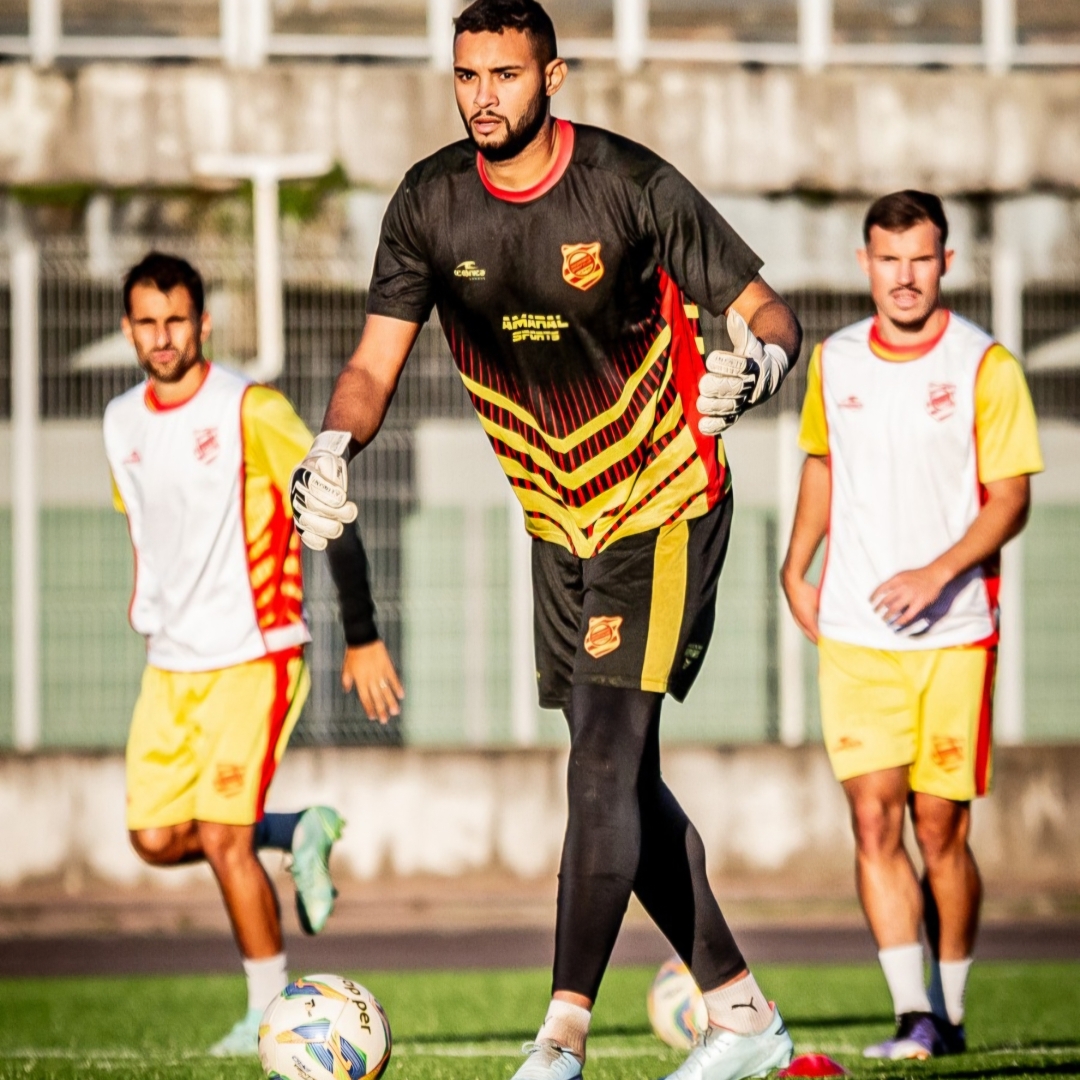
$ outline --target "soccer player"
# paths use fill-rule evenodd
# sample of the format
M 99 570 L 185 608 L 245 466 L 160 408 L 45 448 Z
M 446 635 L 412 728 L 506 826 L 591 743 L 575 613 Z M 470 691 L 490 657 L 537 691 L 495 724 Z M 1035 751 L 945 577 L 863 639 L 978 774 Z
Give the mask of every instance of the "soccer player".
M 717 584 L 732 517 L 731 481 L 719 433 L 745 409 L 774 393 L 800 347 L 801 331 L 792 312 L 757 274 L 762 263 L 700 193 L 673 168 L 648 150 L 607 131 L 552 119 L 549 102 L 567 77 L 550 19 L 535 0 L 477 0 L 455 21 L 454 72 L 457 103 L 468 135 L 411 168 L 385 214 L 361 342 L 335 387 L 321 433 L 293 481 L 293 511 L 305 542 L 319 548 L 357 514 L 346 493 L 346 460 L 377 433 L 413 343 L 434 305 L 478 416 L 522 506 L 531 544 L 540 703 L 564 709 L 569 724 L 568 817 L 558 891 L 553 1000 L 517 1080 L 573 1080 L 581 1074 L 591 1010 L 631 893 L 635 892 L 705 990 L 711 1028 L 677 1073 L 679 1080 L 736 1080 L 788 1062 L 793 1047 L 780 1018 L 751 975 L 708 885 L 702 840 L 661 779 L 658 734 L 663 694 L 683 699 L 698 672 L 712 632 Z M 727 315 L 735 349 L 703 359 L 697 305 Z
M 932 194 L 909 190 L 883 196 L 870 207 L 864 222 L 865 247 L 858 254 L 878 314 L 827 337 L 812 355 L 799 442 L 806 453 L 794 525 L 781 579 L 795 620 L 818 647 L 823 736 L 833 767 L 848 797 L 856 843 L 856 881 L 898 1019 L 895 1036 L 864 1051 L 869 1058 L 920 1059 L 965 1050 L 964 997 L 981 901 L 980 879 L 968 842 L 971 800 L 986 793 L 991 773 L 991 705 L 997 647 L 999 551 L 1025 524 L 1029 507 L 1029 475 L 1042 469 L 1033 407 L 1019 363 L 985 332 L 941 306 L 940 283 L 953 258 L 942 203 Z M 926 871 L 921 887 L 903 843 L 906 806 Z M 818 588 L 806 580 L 815 552 L 827 535 L 827 559 Z M 924 921 L 932 956 L 929 994 L 925 984 L 918 925 Z
M 124 280 L 124 328 L 147 380 L 108 403 L 103 429 L 117 508 L 126 513 L 137 564 L 130 618 L 133 627 L 147 638 L 147 662 L 127 744 L 127 819 L 132 844 L 143 861 L 163 867 L 205 858 L 217 878 L 247 974 L 248 1012 L 210 1052 L 219 1055 L 255 1053 L 259 1019 L 266 1005 L 288 983 L 277 899 L 255 848 L 277 848 L 291 853 L 299 920 L 309 934 L 323 929 L 335 900 L 327 862 L 344 823 L 334 810 L 316 806 L 299 813 L 264 814 L 265 795 L 309 689 L 302 648 L 310 638 L 302 611 L 301 551 L 287 505 L 290 472 L 311 446 L 311 436 L 283 394 L 207 363 L 201 349 L 211 330 L 199 274 L 182 259 L 151 252 Z M 354 528 L 331 545 L 331 569 L 340 589 L 347 645 L 342 677 L 346 691 L 355 684 L 370 716 L 396 711 L 401 686 L 375 627 L 364 554 Z

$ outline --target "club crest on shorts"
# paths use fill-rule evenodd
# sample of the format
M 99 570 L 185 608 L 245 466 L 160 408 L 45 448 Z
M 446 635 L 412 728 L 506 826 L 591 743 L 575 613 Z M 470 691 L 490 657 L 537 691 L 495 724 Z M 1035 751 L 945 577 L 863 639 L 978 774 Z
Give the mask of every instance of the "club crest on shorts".
M 939 735 L 932 738 L 931 755 L 934 765 L 946 772 L 952 772 L 959 768 L 963 763 L 965 755 L 963 741 L 959 738 Z
M 584 641 L 584 647 L 586 652 L 596 660 L 620 648 L 621 643 L 620 628 L 624 618 L 620 616 L 599 616 L 590 618 L 588 628 Z
M 926 406 L 929 414 L 933 419 L 940 421 L 947 419 L 955 413 L 957 386 L 951 383 L 929 383 Z
M 243 787 L 245 774 L 244 765 L 218 763 L 215 770 L 213 781 L 213 785 L 218 794 L 228 797 L 239 794 Z
M 604 266 L 600 257 L 600 242 L 593 243 L 563 244 L 561 248 L 563 257 L 562 276 L 569 284 L 582 291 L 587 291 L 604 275 Z

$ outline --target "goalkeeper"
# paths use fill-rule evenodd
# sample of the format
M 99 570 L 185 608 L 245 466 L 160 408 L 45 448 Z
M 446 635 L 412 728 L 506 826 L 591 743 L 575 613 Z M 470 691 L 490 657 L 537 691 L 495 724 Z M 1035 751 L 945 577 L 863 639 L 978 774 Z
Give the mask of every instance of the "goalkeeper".
M 552 1003 L 518 1080 L 572 1080 L 581 1075 L 591 1010 L 632 891 L 688 963 L 709 1004 L 710 1031 L 678 1072 L 679 1080 L 737 1080 L 787 1062 L 792 1042 L 750 973 L 709 887 L 701 838 L 661 779 L 658 734 L 663 694 L 683 700 L 700 668 L 713 628 L 716 591 L 732 517 L 731 481 L 720 433 L 747 409 L 775 393 L 799 350 L 802 332 L 791 310 L 757 274 L 762 263 L 704 197 L 666 161 L 613 133 L 552 118 L 549 103 L 567 75 L 548 16 L 533 0 L 476 0 L 456 21 L 454 86 L 467 137 L 411 168 L 385 214 L 361 343 L 336 384 L 321 434 L 293 479 L 293 511 L 304 542 L 319 549 L 356 516 L 346 492 L 346 461 L 377 434 L 418 331 L 435 306 L 456 364 L 500 464 L 520 501 L 532 548 L 538 691 L 542 706 L 563 708 L 569 725 L 568 820 L 559 878 Z M 727 318 L 734 349 L 704 358 L 698 304 Z

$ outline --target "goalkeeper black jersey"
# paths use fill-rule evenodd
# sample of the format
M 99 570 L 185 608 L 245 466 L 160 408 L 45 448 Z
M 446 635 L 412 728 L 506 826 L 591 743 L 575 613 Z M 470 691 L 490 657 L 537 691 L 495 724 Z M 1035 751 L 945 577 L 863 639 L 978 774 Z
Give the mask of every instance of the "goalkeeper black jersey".
M 522 504 L 529 532 L 587 558 L 621 537 L 704 514 L 726 494 L 730 483 L 721 441 L 697 432 L 697 383 L 704 369 L 697 304 L 720 315 L 751 281 L 763 264 L 705 198 L 670 165 L 642 146 L 600 129 L 558 121 L 557 159 L 549 174 L 530 191 L 507 192 L 493 186 L 474 147 L 467 139 L 446 147 L 409 170 L 385 214 L 367 306 L 368 313 L 423 323 L 435 305 L 456 365 L 499 460 Z

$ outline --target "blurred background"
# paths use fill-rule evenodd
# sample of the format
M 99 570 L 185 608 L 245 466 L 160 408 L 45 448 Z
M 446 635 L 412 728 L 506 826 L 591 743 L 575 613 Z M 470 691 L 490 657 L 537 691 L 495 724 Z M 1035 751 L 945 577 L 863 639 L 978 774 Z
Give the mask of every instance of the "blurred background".
M 0 610 L 0 755 L 0 814 L 40 802 L 65 838 L 51 846 L 9 835 L 0 886 L 63 880 L 143 881 L 123 836 L 121 755 L 144 653 L 125 619 L 133 566 L 124 520 L 112 510 L 99 424 L 106 401 L 140 379 L 119 329 L 121 275 L 152 245 L 191 258 L 208 280 L 214 360 L 276 382 L 317 430 L 336 373 L 358 342 L 381 212 L 408 165 L 461 134 L 450 82 L 453 0 L 0 0 Z M 657 149 L 698 185 L 765 260 L 764 277 L 792 302 L 806 329 L 806 348 L 872 310 L 854 255 L 866 206 L 878 194 L 912 185 L 945 195 L 957 257 L 946 283 L 950 306 L 990 330 L 1024 360 L 1041 422 L 1046 462 L 1028 531 L 1006 550 L 1003 637 L 997 708 L 1002 785 L 1024 803 L 1026 817 L 979 810 L 1003 879 L 1025 851 L 1027 880 L 1054 891 L 1072 871 L 1062 853 L 1080 770 L 1080 69 L 1080 5 L 1070 0 L 552 0 L 547 4 L 572 71 L 554 113 L 608 127 Z M 383 431 L 353 466 L 381 627 L 409 690 L 400 721 L 370 725 L 336 685 L 342 645 L 332 588 L 321 558 L 306 559 L 314 686 L 274 798 L 362 798 L 367 830 L 342 848 L 357 877 L 497 870 L 551 876 L 559 846 L 564 720 L 535 706 L 527 548 L 520 516 L 476 422 L 436 324 L 423 331 Z M 728 439 L 738 505 L 713 646 L 690 701 L 666 706 L 664 733 L 681 798 L 704 815 L 715 866 L 768 875 L 825 858 L 849 892 L 844 808 L 819 746 L 814 653 L 793 627 L 777 585 L 800 464 L 794 438 L 806 372 L 801 363 L 776 399 L 741 422 Z M 750 832 L 716 802 L 736 784 L 770 828 Z M 454 840 L 416 840 L 437 821 L 457 832 Z M 720 322 L 705 318 L 707 346 L 721 344 Z M 543 822 L 543 842 L 527 838 L 526 821 Z

